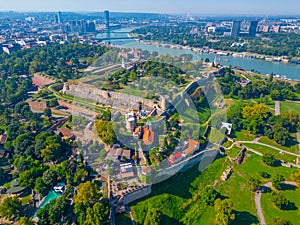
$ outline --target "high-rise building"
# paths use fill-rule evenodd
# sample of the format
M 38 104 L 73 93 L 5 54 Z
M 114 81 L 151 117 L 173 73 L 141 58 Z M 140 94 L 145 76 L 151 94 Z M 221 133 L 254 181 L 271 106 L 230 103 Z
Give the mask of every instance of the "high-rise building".
M 234 37 L 238 37 L 240 32 L 241 22 L 242 21 L 233 21 L 232 24 L 231 33 L 230 35 Z
M 70 24 L 70 31 L 74 33 L 79 31 L 78 28 L 77 21 L 73 20 L 75 21 L 71 21 Z
M 56 24 L 61 24 L 61 13 L 60 10 L 57 14 L 56 18 L 57 18 L 56 22 L 58 23 Z
M 87 22 L 84 20 L 80 20 L 79 23 L 79 31 L 80 33 L 84 33 L 87 32 Z
M 104 12 L 105 27 L 106 30 L 109 30 L 110 28 L 109 13 L 108 9 L 107 11 L 106 9 Z
M 262 28 L 262 32 L 266 33 L 270 31 L 270 26 L 268 25 L 264 25 Z
M 249 27 L 249 36 L 251 37 L 255 37 L 257 31 L 258 21 L 251 21 Z
M 275 25 L 277 26 L 273 26 L 273 32 L 278 33 L 280 32 L 281 28 L 281 26 L 279 25 Z
M 95 22 L 93 21 L 88 21 L 86 27 L 86 32 L 94 33 L 96 31 Z

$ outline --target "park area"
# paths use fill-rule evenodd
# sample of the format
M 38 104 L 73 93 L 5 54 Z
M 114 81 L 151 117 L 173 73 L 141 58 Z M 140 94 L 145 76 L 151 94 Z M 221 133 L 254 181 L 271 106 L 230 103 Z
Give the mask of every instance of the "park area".
M 300 102 L 296 103 L 298 102 L 293 102 L 283 101 L 281 102 L 280 103 L 280 111 L 283 112 L 287 112 L 294 111 L 300 115 Z
M 258 179 L 264 184 L 272 179 L 276 174 L 282 174 L 286 180 L 291 180 L 291 174 L 297 169 L 282 167 L 271 167 L 264 164 L 261 157 L 246 150 L 244 162 L 240 165 L 231 163 L 226 157 L 217 159 L 203 172 L 199 172 L 197 166 L 183 173 L 179 173 L 166 181 L 152 186 L 152 194 L 131 204 L 131 208 L 135 221 L 139 224 L 143 224 L 151 208 L 156 208 L 162 213 L 161 224 L 193 224 L 197 225 L 216 224 L 215 219 L 215 210 L 213 206 L 204 206 L 195 200 L 195 193 L 200 189 L 208 185 L 214 185 L 221 198 L 228 198 L 233 201 L 236 214 L 236 218 L 232 224 L 237 225 L 245 225 L 258 224 L 259 222 L 256 212 L 254 200 L 254 192 L 251 191 L 248 184 L 251 177 Z M 271 221 L 276 216 L 280 216 L 284 218 L 289 218 L 296 217 L 292 220 L 294 225 L 297 219 L 295 211 L 287 211 L 277 210 L 276 213 L 271 213 L 266 217 L 267 221 Z M 117 216 L 117 224 L 131 224 L 131 220 L 128 213 Z M 233 168 L 233 172 L 227 181 L 220 181 L 221 174 L 227 169 L 230 164 Z M 293 200 L 292 195 L 299 196 L 299 189 L 295 190 L 288 190 L 283 193 L 299 207 L 298 200 Z M 262 201 L 263 209 L 267 212 L 272 209 L 269 203 L 268 194 L 263 195 Z M 269 174 L 270 178 L 265 178 L 261 177 L 261 172 L 265 172 Z M 187 205 L 191 202 L 195 202 L 187 208 L 183 207 Z M 216 185 L 215 180 L 219 180 Z

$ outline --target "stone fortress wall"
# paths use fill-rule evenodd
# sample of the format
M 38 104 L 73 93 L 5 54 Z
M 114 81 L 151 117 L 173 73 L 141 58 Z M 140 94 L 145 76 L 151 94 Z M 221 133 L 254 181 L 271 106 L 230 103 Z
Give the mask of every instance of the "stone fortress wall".
M 152 182 L 154 183 L 158 183 L 166 179 L 166 177 L 170 177 L 174 175 L 179 172 L 184 172 L 193 167 L 200 162 L 199 166 L 199 170 L 202 170 L 206 168 L 216 157 L 219 153 L 219 150 L 215 148 L 212 149 L 210 149 L 204 150 L 182 161 L 167 168 L 161 169 L 158 173 L 154 173 L 152 178 Z
M 103 90 L 97 88 L 93 86 L 87 84 L 83 84 L 83 83 L 79 85 L 75 84 L 65 83 L 63 88 L 63 92 L 64 94 L 73 95 L 80 98 L 86 99 L 90 99 L 101 104 L 105 105 L 110 106 L 113 108 L 122 109 L 128 111 L 130 111 L 134 105 L 140 102 L 142 102 L 144 106 L 146 106 L 152 108 L 156 105 L 158 105 L 154 101 L 147 99 L 127 94 L 122 93 Z
M 123 196 L 123 198 L 121 199 L 119 203 L 121 203 L 125 205 L 129 204 L 130 203 L 146 196 L 150 194 L 151 192 L 151 185 L 147 185 L 147 186 L 141 189 L 134 191 Z

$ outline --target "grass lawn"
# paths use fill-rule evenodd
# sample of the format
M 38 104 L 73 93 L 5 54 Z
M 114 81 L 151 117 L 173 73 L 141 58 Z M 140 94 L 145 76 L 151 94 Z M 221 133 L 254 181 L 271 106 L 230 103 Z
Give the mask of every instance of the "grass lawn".
M 249 179 L 252 177 L 260 179 L 264 184 L 270 180 L 261 177 L 260 172 L 264 171 L 271 175 L 271 179 L 276 174 L 281 174 L 288 180 L 292 179 L 290 177 L 294 170 L 297 170 L 294 168 L 278 167 L 274 167 L 266 166 L 262 161 L 262 157 L 248 151 L 247 150 L 244 162 L 240 165 L 233 165 L 233 172 L 230 178 L 225 182 L 220 182 L 217 189 L 222 195 L 227 196 L 234 202 L 234 206 L 237 211 L 237 218 L 233 224 L 240 225 L 245 225 L 258 224 L 258 220 L 255 207 L 254 198 L 254 193 L 250 191 L 247 184 Z M 249 158 L 246 155 L 251 154 Z M 271 204 L 268 201 L 267 204 Z
M 22 203 L 22 205 L 25 205 L 29 203 L 31 199 L 31 195 L 30 194 L 26 196 L 21 199 Z
M 195 111 L 197 110 L 193 108 L 189 108 L 186 110 L 181 109 L 183 110 L 182 111 L 178 113 L 180 113 L 181 119 L 183 119 L 185 123 L 197 123 L 203 124 L 207 122 L 211 115 L 211 112 L 209 108 L 205 107 L 206 108 L 196 109 L 199 111 Z
M 236 101 L 231 98 L 228 99 L 224 99 L 225 103 L 228 107 L 234 104 L 235 102 Z
M 216 144 L 220 143 L 220 142 L 224 137 L 225 139 L 225 134 L 223 133 L 219 130 L 212 128 L 210 131 L 209 135 L 208 136 L 208 140 L 212 143 L 216 143 Z
M 288 146 L 283 146 L 277 143 L 273 140 L 272 140 L 265 136 L 260 139 L 259 140 L 260 143 L 264 143 L 281 149 L 287 151 L 294 153 L 298 153 L 298 144 L 297 140 L 296 135 L 295 133 L 291 133 L 291 136 L 294 138 L 286 145 Z
M 140 90 L 136 88 L 127 87 L 127 85 L 124 89 L 116 90 L 117 91 L 124 94 L 129 94 L 135 96 L 141 97 L 145 97 L 145 91 Z
M 234 142 L 228 141 L 227 141 L 221 145 L 224 146 L 222 147 L 229 148 L 232 144 Z
M 271 198 L 271 193 L 266 193 L 262 195 L 261 201 L 262 209 L 264 213 L 267 225 L 268 224 L 272 224 L 272 219 L 278 216 L 284 218 L 288 220 L 294 225 L 300 224 L 299 207 L 300 209 L 300 190 L 298 189 L 295 189 L 291 190 L 284 190 L 280 192 L 291 202 L 294 203 L 297 208 L 298 209 L 292 210 L 281 210 L 279 209 L 272 203 Z M 294 186 L 289 186 L 292 187 Z
M 268 182 L 275 174 L 282 174 L 286 180 L 291 180 L 290 176 L 297 168 L 275 167 L 266 166 L 262 161 L 262 157 L 247 151 L 244 161 L 241 165 L 233 165 L 226 158 L 216 159 L 204 172 L 199 172 L 197 166 L 183 173 L 179 173 L 164 182 L 152 185 L 152 192 L 149 196 L 132 203 L 130 207 L 133 213 L 133 216 L 137 224 L 143 224 L 147 213 L 150 208 L 156 208 L 163 213 L 161 224 L 182 225 L 181 219 L 185 217 L 185 212 L 180 210 L 181 206 L 190 200 L 195 192 L 206 185 L 212 185 L 215 179 L 219 180 L 216 190 L 223 196 L 229 198 L 234 202 L 234 206 L 236 213 L 236 218 L 232 225 L 248 225 L 259 224 L 256 212 L 254 200 L 254 193 L 249 190 L 248 182 L 251 177 L 258 178 L 264 183 Z M 195 224 L 200 225 L 215 224 L 215 211 L 213 207 L 207 207 L 203 209 L 199 209 L 200 216 L 197 215 L 198 221 L 192 220 L 184 224 Z M 227 169 L 229 165 L 233 166 L 233 173 L 227 181 L 220 181 L 220 177 L 223 171 Z M 116 219 L 117 224 L 131 224 L 130 218 L 128 214 L 118 215 Z M 293 200 L 293 196 L 294 192 L 290 191 L 286 191 L 286 197 L 295 203 L 299 208 L 300 198 Z M 259 174 L 263 171 L 271 175 L 271 178 L 262 178 Z M 290 221 L 294 221 L 299 218 L 294 214 L 289 215 L 296 217 Z M 270 204 L 270 201 L 266 202 L 266 204 Z
M 281 112 L 285 112 L 294 111 L 300 115 L 300 103 L 290 102 L 283 101 L 281 102 L 280 103 L 280 108 Z
M 234 146 L 229 150 L 225 150 L 226 154 L 232 158 L 235 158 L 242 149 L 236 146 Z
M 183 130 L 187 133 L 192 134 L 188 137 L 190 138 L 199 139 L 199 137 L 203 137 L 204 133 L 206 129 L 206 126 L 204 125 L 202 125 L 190 123 L 188 124 L 184 124 L 182 125 L 181 130 Z
M 272 154 L 276 157 L 275 158 L 282 160 L 286 162 L 290 162 L 295 163 L 296 161 L 296 156 L 294 156 L 283 153 L 282 154 L 278 151 L 274 149 L 256 144 L 244 143 L 243 145 L 250 148 L 262 153 L 263 154 Z
M 133 212 L 133 216 L 138 224 L 143 224 L 145 218 L 147 213 L 148 209 L 153 208 L 157 208 L 162 212 L 163 216 L 161 224 L 183 224 L 179 221 L 184 217 L 184 212 L 180 211 L 181 206 L 191 198 L 193 193 L 200 187 L 204 187 L 206 185 L 213 185 L 214 179 L 218 179 L 225 168 L 228 168 L 223 165 L 226 160 L 227 159 L 223 158 L 215 161 L 205 170 L 203 172 L 199 172 L 198 165 L 187 171 L 183 173 L 179 173 L 175 175 L 169 179 L 161 183 L 155 184 L 152 187 L 152 193 L 145 198 L 132 203 L 131 208 Z M 211 217 L 207 217 L 207 215 L 203 214 L 203 220 L 211 220 Z M 212 215 L 214 220 L 214 212 L 209 214 Z M 204 222 L 202 222 L 197 224 L 207 224 Z M 206 212 L 205 209 L 202 213 Z M 215 223 L 208 223 L 213 224 Z
M 255 139 L 255 135 L 250 134 L 248 131 L 246 131 L 242 130 L 242 131 L 235 132 L 230 135 L 230 137 L 234 139 L 234 140 L 241 141 L 251 141 Z

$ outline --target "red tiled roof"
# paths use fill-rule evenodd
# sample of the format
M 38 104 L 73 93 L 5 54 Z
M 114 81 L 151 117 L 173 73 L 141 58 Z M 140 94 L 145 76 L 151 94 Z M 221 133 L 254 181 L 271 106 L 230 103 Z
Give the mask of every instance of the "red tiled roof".
M 172 164 L 181 158 L 182 156 L 181 152 L 176 152 L 174 153 L 168 157 L 168 161 L 171 165 Z
M 189 138 L 187 147 L 184 151 L 184 153 L 187 154 L 187 155 L 196 150 L 199 144 L 200 143 L 192 139 L 190 139 Z
M 62 134 L 63 136 L 63 138 L 68 139 L 70 139 L 74 137 L 74 135 L 73 131 L 69 129 L 59 128 L 58 127 L 58 132 Z
M 154 141 L 154 132 L 147 129 L 148 128 L 143 128 L 143 138 L 142 138 L 144 142 L 145 145 L 151 145 Z

